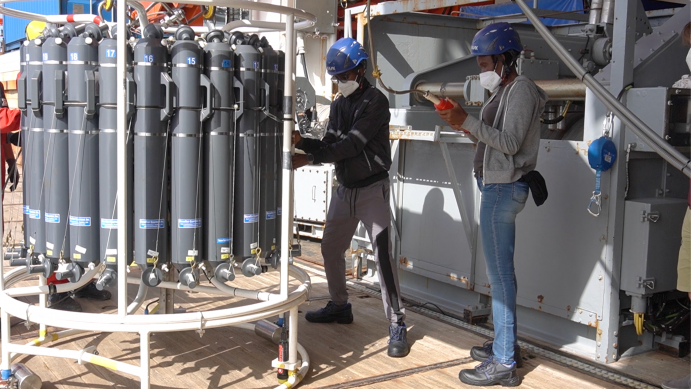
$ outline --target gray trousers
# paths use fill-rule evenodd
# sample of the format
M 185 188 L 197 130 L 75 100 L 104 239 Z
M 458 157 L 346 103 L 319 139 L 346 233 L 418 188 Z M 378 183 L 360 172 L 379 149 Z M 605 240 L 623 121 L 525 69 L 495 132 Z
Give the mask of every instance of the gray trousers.
M 365 226 L 373 248 L 381 290 L 385 314 L 391 323 L 403 321 L 405 317 L 405 311 L 401 298 L 396 265 L 392 256 L 391 233 L 391 219 L 389 210 L 390 188 L 389 178 L 380 181 L 363 188 L 349 189 L 339 185 L 331 200 L 321 246 L 328 286 L 331 299 L 335 304 L 342 305 L 348 302 L 345 274 L 345 251 L 349 245 L 360 220 Z

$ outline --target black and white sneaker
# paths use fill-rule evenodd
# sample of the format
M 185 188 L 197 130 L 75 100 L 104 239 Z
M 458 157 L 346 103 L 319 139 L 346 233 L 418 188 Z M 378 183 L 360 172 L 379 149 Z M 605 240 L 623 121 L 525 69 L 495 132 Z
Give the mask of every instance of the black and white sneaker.
M 520 385 L 521 380 L 516 371 L 516 364 L 514 361 L 509 367 L 495 360 L 491 355 L 490 357 L 477 366 L 473 369 L 465 369 L 460 371 L 459 378 L 463 383 L 474 386 L 488 386 L 498 384 L 508 387 L 512 387 Z

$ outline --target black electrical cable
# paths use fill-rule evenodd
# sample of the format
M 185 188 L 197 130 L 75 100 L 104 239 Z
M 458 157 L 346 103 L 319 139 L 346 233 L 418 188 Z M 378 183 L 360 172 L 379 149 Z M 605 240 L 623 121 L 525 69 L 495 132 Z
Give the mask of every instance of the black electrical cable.
M 582 54 L 580 58 L 579 57 L 578 62 L 580 62 L 583 58 L 589 51 L 588 49 L 588 45 L 590 37 L 591 36 L 588 36 L 584 47 L 582 50 Z
M 160 299 L 157 299 L 147 304 L 145 309 L 148 313 L 149 312 L 149 308 L 151 305 L 156 303 L 159 302 Z

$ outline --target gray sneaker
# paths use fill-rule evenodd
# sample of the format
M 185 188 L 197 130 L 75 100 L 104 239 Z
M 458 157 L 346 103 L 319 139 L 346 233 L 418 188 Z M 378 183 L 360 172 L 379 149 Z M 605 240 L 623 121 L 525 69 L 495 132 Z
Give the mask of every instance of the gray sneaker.
M 489 340 L 484 342 L 483 346 L 475 346 L 471 348 L 470 355 L 473 359 L 479 362 L 482 362 L 489 358 L 492 354 L 493 346 L 493 340 Z M 516 345 L 514 347 L 514 359 L 517 368 L 522 368 L 523 364 L 523 360 L 521 355 L 520 346 Z
M 669 380 L 662 383 L 662 389 L 691 389 L 691 374 L 683 378 L 673 380 Z
M 516 371 L 516 363 L 514 362 L 509 366 L 505 366 L 497 361 L 491 356 L 473 369 L 465 369 L 460 371 L 459 378 L 463 383 L 474 386 L 488 386 L 498 384 L 504 386 L 511 387 L 520 385 L 521 380 Z
M 407 328 L 405 323 L 396 324 L 392 323 L 389 330 L 390 336 L 387 353 L 389 357 L 399 358 L 407 356 L 410 351 L 410 347 L 407 342 Z

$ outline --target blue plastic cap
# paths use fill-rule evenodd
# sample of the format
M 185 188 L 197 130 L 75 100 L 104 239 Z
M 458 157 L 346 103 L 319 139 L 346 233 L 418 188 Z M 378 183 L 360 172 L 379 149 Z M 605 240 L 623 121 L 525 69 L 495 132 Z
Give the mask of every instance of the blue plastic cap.
M 616 147 L 612 140 L 606 137 L 600 137 L 591 143 L 588 149 L 588 161 L 592 169 L 606 171 L 610 169 L 616 161 L 617 153 Z
M 284 319 L 283 318 L 279 318 L 277 322 L 277 324 L 279 327 L 283 327 L 284 321 Z
M 11 376 L 11 370 L 7 369 L 3 369 L 1 373 L 1 378 L 4 380 L 8 380 Z
M 471 44 L 471 54 L 475 56 L 492 55 L 501 54 L 509 50 L 515 50 L 519 52 L 523 51 L 523 47 L 521 43 L 519 34 L 509 23 L 503 22 L 488 25 L 476 33 Z
M 351 38 L 340 38 L 328 51 L 326 57 L 326 63 L 327 73 L 332 76 L 338 74 L 343 73 L 356 68 L 362 61 L 368 59 L 369 57 L 360 44 L 355 40 Z

